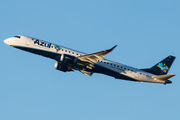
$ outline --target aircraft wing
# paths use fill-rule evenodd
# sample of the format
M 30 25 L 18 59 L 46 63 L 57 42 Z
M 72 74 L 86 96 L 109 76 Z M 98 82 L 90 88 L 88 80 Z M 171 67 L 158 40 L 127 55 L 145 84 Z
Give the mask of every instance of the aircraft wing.
M 97 60 L 101 59 L 105 59 L 103 57 L 107 54 L 111 52 L 117 45 L 116 45 L 110 49 L 98 52 L 90 54 L 85 55 L 78 57 L 81 61 L 92 63 L 95 64 L 93 63 L 97 63 Z

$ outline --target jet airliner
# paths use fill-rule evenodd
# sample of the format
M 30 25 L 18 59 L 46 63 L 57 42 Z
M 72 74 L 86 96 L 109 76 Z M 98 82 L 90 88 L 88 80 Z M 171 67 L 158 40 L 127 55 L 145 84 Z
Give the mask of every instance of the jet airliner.
M 98 52 L 87 54 L 55 44 L 38 39 L 27 36 L 19 35 L 3 40 L 6 44 L 19 49 L 36 54 L 53 59 L 56 61 L 55 65 L 55 69 L 65 72 L 70 72 L 76 70 L 80 71 L 80 72 L 89 76 L 92 76 L 94 72 L 95 73 L 99 73 L 111 76 L 117 79 L 121 79 L 131 81 L 144 82 L 157 83 L 168 84 L 173 83 L 168 79 L 176 75 L 172 74 L 167 74 L 175 58 L 174 56 L 170 55 L 150 68 L 144 69 L 139 69 L 135 68 L 122 64 L 105 59 L 104 56 L 112 51 L 117 45 L 116 45 L 110 49 L 105 50 Z

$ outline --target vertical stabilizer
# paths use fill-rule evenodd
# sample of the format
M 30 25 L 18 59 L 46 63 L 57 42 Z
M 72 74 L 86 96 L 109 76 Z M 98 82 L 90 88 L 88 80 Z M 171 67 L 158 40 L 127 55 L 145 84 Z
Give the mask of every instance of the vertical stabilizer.
M 152 67 L 148 69 L 141 69 L 143 70 L 147 72 L 148 72 L 158 75 L 166 75 L 168 72 L 175 58 L 174 56 L 169 56 L 167 57 Z

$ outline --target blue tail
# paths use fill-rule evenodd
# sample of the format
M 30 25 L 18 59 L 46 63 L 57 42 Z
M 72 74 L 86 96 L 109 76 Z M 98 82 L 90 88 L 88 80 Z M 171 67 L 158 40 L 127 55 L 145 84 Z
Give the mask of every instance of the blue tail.
M 175 57 L 173 56 L 169 56 L 167 57 L 152 67 L 148 69 L 141 69 L 141 70 L 157 75 L 166 75 L 168 72 L 172 64 L 175 59 Z

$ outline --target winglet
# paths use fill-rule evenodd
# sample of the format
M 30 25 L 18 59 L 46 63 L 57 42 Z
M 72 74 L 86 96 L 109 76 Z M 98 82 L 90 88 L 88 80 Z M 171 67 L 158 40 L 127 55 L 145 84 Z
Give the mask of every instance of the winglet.
M 116 44 L 115 46 L 108 50 L 105 51 L 111 52 L 116 46 L 117 48 L 117 46 Z

